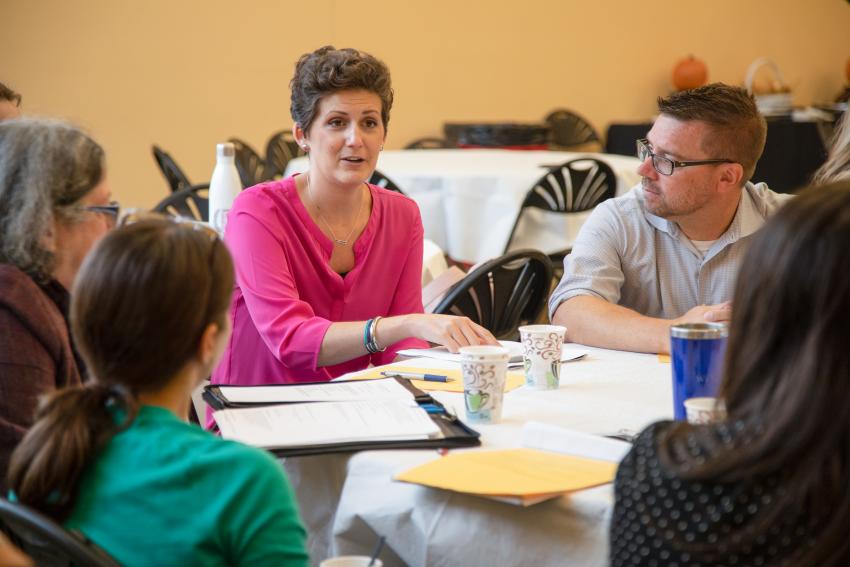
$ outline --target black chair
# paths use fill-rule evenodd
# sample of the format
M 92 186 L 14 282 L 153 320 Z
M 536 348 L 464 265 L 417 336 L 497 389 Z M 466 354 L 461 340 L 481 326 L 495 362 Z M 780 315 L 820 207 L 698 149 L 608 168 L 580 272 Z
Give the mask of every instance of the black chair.
M 199 184 L 186 189 L 181 190 L 171 195 L 156 205 L 153 210 L 159 212 L 205 222 L 209 220 L 209 184 Z
M 265 162 L 255 150 L 247 143 L 237 138 L 231 138 L 227 140 L 234 145 L 234 162 L 238 172 L 243 187 L 249 187 L 265 181 L 269 178 L 266 173 L 266 167 Z
M 153 155 L 172 192 L 176 192 L 191 187 L 191 183 L 186 175 L 169 154 L 154 144 L 152 148 Z
M 443 149 L 452 147 L 448 140 L 436 137 L 426 137 L 417 139 L 405 146 L 404 149 Z
M 588 156 L 568 161 L 561 165 L 551 169 L 539 179 L 529 191 L 524 199 L 506 244 L 505 252 L 508 252 L 525 209 L 534 208 L 557 213 L 572 213 L 584 211 L 594 208 L 598 203 L 615 196 L 617 187 L 617 178 L 610 166 L 604 162 Z M 569 248 L 550 255 L 550 259 L 557 265 L 569 251 Z
M 303 150 L 297 144 L 291 131 L 287 130 L 282 130 L 272 135 L 266 144 L 265 157 L 266 176 L 270 179 L 275 177 L 284 175 L 288 161 L 304 154 Z
M 571 111 L 564 109 L 558 109 L 549 113 L 544 120 L 550 126 L 550 143 L 560 148 L 568 148 L 600 141 L 600 137 L 591 124 L 581 116 Z
M 405 193 L 392 181 L 378 170 L 375 170 L 370 178 L 369 177 L 368 183 L 381 187 L 388 190 L 397 192 L 403 194 Z
M 546 302 L 552 278 L 552 266 L 546 255 L 536 250 L 518 250 L 487 262 L 472 271 L 450 290 L 436 308 L 433 313 L 464 316 L 490 330 L 497 339 L 516 339 L 519 326 L 535 322 Z
M 79 532 L 69 532 L 52 520 L 38 512 L 21 504 L 12 502 L 0 497 L 0 530 L 39 566 L 60 567 L 118 567 L 119 563 Z

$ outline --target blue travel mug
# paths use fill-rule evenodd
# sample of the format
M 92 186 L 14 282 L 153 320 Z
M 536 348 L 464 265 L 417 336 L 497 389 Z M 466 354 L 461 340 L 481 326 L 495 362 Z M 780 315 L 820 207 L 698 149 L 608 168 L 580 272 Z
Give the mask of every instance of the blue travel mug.
M 690 323 L 671 326 L 671 358 L 673 373 L 673 389 L 674 419 L 679 420 L 686 420 L 685 400 L 694 397 L 712 397 L 716 396 L 722 375 L 723 362 L 729 329 L 725 323 Z

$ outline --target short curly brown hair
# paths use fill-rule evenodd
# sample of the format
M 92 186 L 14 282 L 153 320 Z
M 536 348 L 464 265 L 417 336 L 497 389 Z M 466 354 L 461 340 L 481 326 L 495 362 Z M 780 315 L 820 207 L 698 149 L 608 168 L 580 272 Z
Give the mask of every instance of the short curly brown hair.
M 291 115 L 293 119 L 304 132 L 308 131 L 315 117 L 318 103 L 325 96 L 343 90 L 363 89 L 375 94 L 381 99 L 382 107 L 381 114 L 383 125 L 386 132 L 393 100 L 393 94 L 389 69 L 384 63 L 370 54 L 349 48 L 336 49 L 332 46 L 324 46 L 310 53 L 302 55 L 297 62 L 294 75 L 290 83 L 291 95 Z

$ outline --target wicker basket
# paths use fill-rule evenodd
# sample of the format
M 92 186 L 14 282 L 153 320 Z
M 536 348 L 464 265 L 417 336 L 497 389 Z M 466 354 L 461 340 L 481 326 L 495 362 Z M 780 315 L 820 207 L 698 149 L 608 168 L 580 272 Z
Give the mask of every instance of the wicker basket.
M 755 100 L 758 110 L 765 116 L 778 116 L 787 115 L 792 112 L 792 96 L 791 92 L 776 92 L 769 94 L 760 94 L 754 95 Z M 759 58 L 751 63 L 746 74 L 745 85 L 749 92 L 753 94 L 753 84 L 757 71 L 763 66 L 767 67 L 772 72 L 774 82 L 784 86 L 786 84 L 783 79 L 777 65 L 771 60 L 767 58 Z

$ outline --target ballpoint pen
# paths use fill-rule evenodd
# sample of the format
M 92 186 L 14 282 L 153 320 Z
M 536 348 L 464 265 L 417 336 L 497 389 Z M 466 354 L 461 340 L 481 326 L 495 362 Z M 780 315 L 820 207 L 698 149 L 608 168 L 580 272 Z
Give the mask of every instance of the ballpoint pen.
M 405 379 L 411 379 L 435 382 L 451 382 L 455 379 L 442 375 L 423 373 L 402 372 L 386 371 L 382 371 L 381 374 L 388 377 L 397 377 Z

